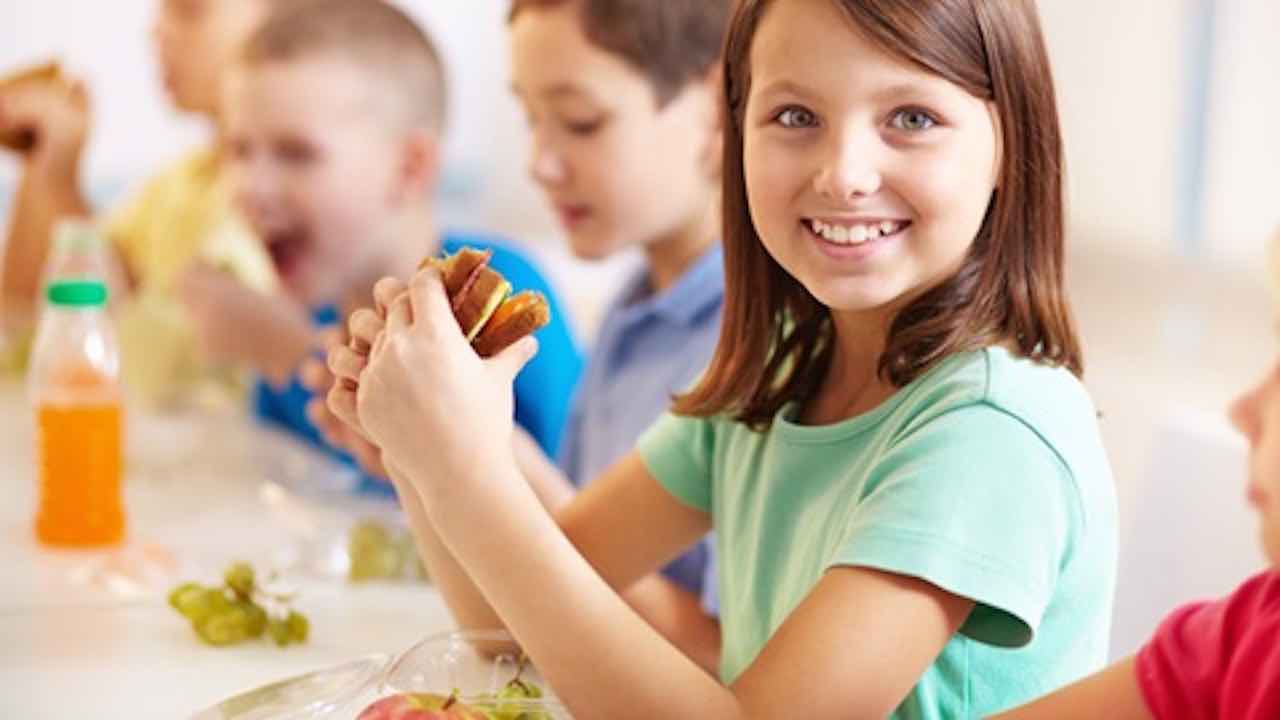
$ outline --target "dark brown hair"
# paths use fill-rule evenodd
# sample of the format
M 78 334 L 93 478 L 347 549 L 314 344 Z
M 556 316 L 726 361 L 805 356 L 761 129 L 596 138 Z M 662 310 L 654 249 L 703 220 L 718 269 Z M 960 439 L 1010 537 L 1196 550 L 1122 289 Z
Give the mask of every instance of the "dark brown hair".
M 729 14 L 730 0 L 513 0 L 509 17 L 511 23 L 524 11 L 557 7 L 572 3 L 576 4 L 584 34 L 591 43 L 604 50 L 621 57 L 646 78 L 654 89 L 660 107 L 664 106 L 692 82 L 705 76 L 719 60 L 723 36 Z
M 981 227 L 959 271 L 906 306 L 893 319 L 878 366 L 880 377 L 900 388 L 944 359 L 958 353 L 1003 343 L 1021 356 L 1083 374 L 1083 361 L 1063 285 L 1064 206 L 1062 145 L 1052 76 L 1034 0 L 832 0 L 856 27 L 890 54 L 945 79 L 977 97 L 992 102 L 997 110 L 1002 151 L 999 191 L 994 193 Z M 759 430 L 767 427 L 782 406 L 815 393 L 831 364 L 834 332 L 829 310 L 772 259 L 763 246 L 749 215 L 743 160 L 743 113 L 751 88 L 750 56 L 753 38 L 771 0 L 741 0 L 732 17 L 725 46 L 723 110 L 726 114 L 723 207 L 726 296 L 721 337 L 707 373 L 689 393 L 677 398 L 675 412 L 699 417 L 727 413 Z
M 376 80 L 391 85 L 394 98 L 407 113 L 411 121 L 438 130 L 443 127 L 446 108 L 446 94 L 443 62 L 434 44 L 419 26 L 399 9 L 382 0 L 292 0 L 273 12 L 248 41 L 242 55 L 243 62 L 251 67 L 272 62 L 290 62 L 332 53 L 366 71 Z

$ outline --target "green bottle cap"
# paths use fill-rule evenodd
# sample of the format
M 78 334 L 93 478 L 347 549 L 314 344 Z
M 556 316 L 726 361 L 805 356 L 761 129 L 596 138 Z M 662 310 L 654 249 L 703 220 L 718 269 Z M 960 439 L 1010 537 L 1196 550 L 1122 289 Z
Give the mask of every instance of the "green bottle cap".
M 95 280 L 70 280 L 54 282 L 49 284 L 46 292 L 49 302 L 55 305 L 75 307 L 99 307 L 105 305 L 108 295 L 107 287 L 103 282 Z

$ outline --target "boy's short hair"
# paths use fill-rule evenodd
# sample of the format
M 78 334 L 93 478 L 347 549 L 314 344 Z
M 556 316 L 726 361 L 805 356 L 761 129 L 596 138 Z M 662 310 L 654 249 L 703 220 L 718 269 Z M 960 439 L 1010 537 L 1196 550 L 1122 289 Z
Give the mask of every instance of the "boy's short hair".
M 513 0 L 508 21 L 513 22 L 524 12 L 573 4 L 578 12 L 584 33 L 591 43 L 622 58 L 648 79 L 656 94 L 659 106 L 664 106 L 688 86 L 712 71 L 721 55 L 722 42 L 730 11 L 731 0 Z
M 288 62 L 320 56 L 335 56 L 350 62 L 393 89 L 395 97 L 412 123 L 442 131 L 446 110 L 446 87 L 443 61 L 435 46 L 423 30 L 403 12 L 383 0 L 295 0 L 281 5 L 249 39 L 243 51 L 242 62 L 249 67 L 275 62 Z

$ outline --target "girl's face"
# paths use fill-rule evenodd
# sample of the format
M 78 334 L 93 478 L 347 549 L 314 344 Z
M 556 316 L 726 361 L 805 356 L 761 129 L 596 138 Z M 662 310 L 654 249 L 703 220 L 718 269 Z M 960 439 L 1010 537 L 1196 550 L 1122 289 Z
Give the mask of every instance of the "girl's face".
M 1248 499 L 1258 508 L 1261 519 L 1261 533 L 1264 550 L 1273 566 L 1280 566 L 1280 364 L 1276 365 L 1258 385 L 1238 398 L 1231 407 L 1230 414 L 1233 423 L 1250 443 L 1250 474 L 1247 492 Z
M 709 83 L 691 85 L 662 108 L 658 107 L 654 90 L 646 78 L 617 56 L 595 46 L 584 36 L 575 3 L 566 3 L 559 7 L 526 11 L 519 15 L 511 28 L 513 88 L 529 119 L 532 147 L 530 173 L 554 207 L 576 255 L 589 260 L 607 257 L 624 248 L 646 245 L 669 238 L 702 219 L 713 201 L 718 184 L 717 146 L 719 137 L 714 89 Z
M 745 180 L 752 221 L 769 254 L 822 303 L 838 314 L 892 313 L 958 270 L 982 223 L 998 178 L 999 154 L 996 117 L 989 104 L 945 80 L 888 55 L 856 30 L 831 0 L 796 0 L 772 4 L 757 31 L 750 59 L 753 79 L 743 118 Z

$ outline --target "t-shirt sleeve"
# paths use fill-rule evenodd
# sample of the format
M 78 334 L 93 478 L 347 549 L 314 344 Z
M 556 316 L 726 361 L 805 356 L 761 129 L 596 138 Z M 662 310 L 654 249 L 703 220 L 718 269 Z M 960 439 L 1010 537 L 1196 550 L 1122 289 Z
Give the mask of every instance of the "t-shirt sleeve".
M 577 382 L 582 371 L 583 359 L 574 340 L 564 308 L 543 275 L 529 262 L 512 251 L 495 247 L 491 265 L 510 282 L 514 292 L 529 290 L 540 292 L 547 298 L 551 311 L 550 323 L 535 334 L 539 342 L 539 351 L 520 373 L 515 382 L 515 421 L 536 440 L 548 457 L 557 457 L 563 431 L 567 421 Z
M 1003 648 L 1028 645 L 1054 593 L 1056 583 L 1082 522 L 1079 497 L 1066 466 L 1052 447 L 1020 419 L 992 406 L 980 404 L 952 410 L 932 419 L 895 442 L 878 465 L 864 498 L 851 513 L 847 530 L 830 565 L 866 567 L 918 578 L 977 603 L 960 632 L 978 641 Z
M 710 513 L 712 496 L 712 470 L 714 447 L 714 432 L 711 419 L 679 416 L 668 412 L 659 418 L 638 440 L 637 449 L 647 469 L 659 483 L 679 501 L 695 509 Z
M 1216 632 L 1214 617 L 1217 613 L 1215 604 L 1200 603 L 1178 609 L 1162 622 L 1154 637 L 1139 653 L 1136 664 L 1138 682 L 1145 701 L 1154 716 L 1159 719 L 1213 717 L 1217 715 L 1214 702 L 1217 687 L 1221 684 L 1218 662 L 1220 658 L 1214 647 Z
M 1252 578 L 1227 598 L 1214 602 L 1194 603 L 1175 610 L 1163 621 L 1150 641 L 1139 652 L 1136 662 L 1137 679 L 1147 706 L 1157 719 L 1221 717 L 1275 717 L 1280 705 L 1280 696 L 1274 691 L 1275 675 L 1267 669 L 1274 651 L 1276 638 L 1263 628 L 1280 604 L 1280 577 L 1270 572 Z

